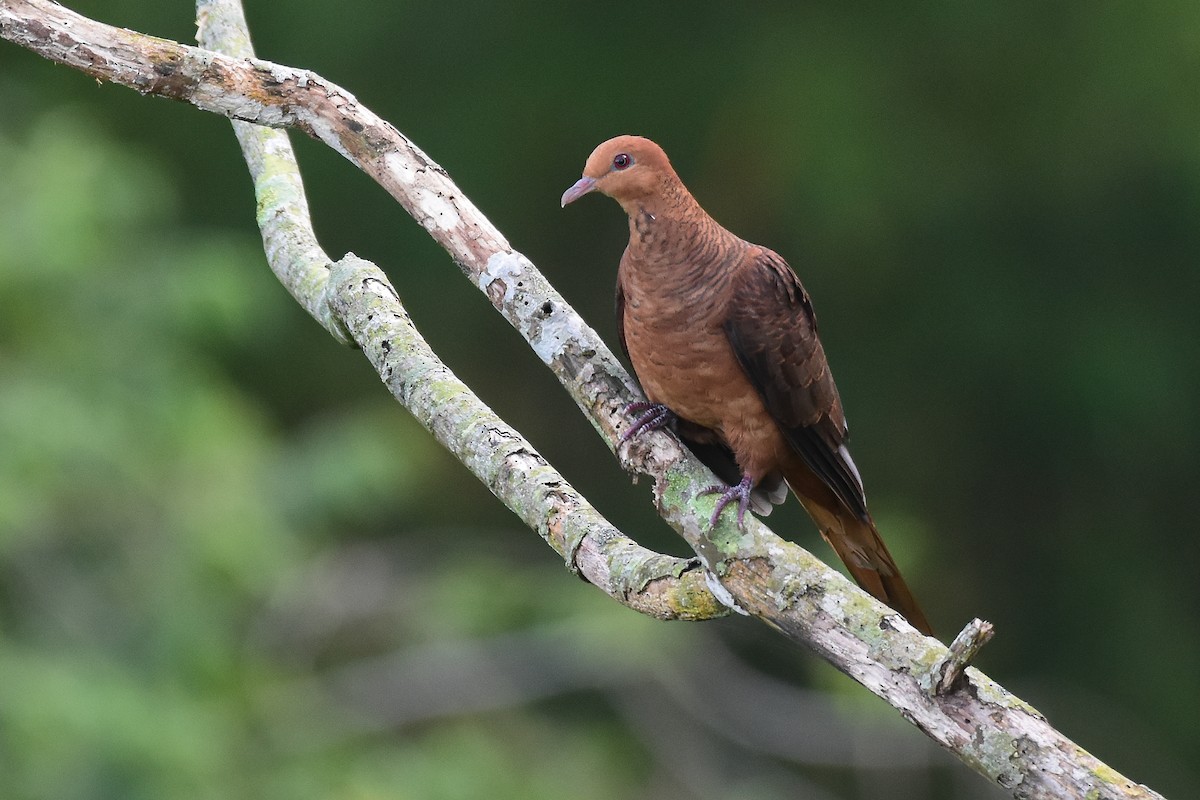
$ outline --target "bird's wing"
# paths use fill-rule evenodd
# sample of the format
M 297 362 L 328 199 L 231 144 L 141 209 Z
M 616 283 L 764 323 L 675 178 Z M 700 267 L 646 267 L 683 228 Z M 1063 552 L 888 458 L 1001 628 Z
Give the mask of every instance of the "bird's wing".
M 848 432 L 843 409 L 817 331 L 817 322 L 808 296 L 793 270 L 776 253 L 763 249 L 739 269 L 733 280 L 729 313 L 724 328 L 737 359 L 790 445 L 810 468 L 834 493 L 850 512 L 864 520 L 868 518 L 862 482 L 845 445 Z

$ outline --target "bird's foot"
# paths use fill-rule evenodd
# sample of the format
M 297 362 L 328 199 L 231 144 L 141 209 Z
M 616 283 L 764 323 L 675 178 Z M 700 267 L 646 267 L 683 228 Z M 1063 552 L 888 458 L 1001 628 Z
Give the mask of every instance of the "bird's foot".
M 744 476 L 740 482 L 735 486 L 714 485 L 702 491 L 701 494 L 722 493 L 718 499 L 710 520 L 710 527 L 715 527 L 718 519 L 725 507 L 736 500 L 737 504 L 737 521 L 739 529 L 743 528 L 745 514 L 750 504 L 753 482 L 749 476 Z
M 666 405 L 642 401 L 628 403 L 624 410 L 626 414 L 638 414 L 628 429 L 621 434 L 619 441 L 623 443 L 645 431 L 657 430 L 667 426 L 675 420 L 676 416 Z

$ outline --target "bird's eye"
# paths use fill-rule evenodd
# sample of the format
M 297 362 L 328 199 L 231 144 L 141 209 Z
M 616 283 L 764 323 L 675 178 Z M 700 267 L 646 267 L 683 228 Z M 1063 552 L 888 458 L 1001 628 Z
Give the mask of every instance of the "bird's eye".
M 613 168 L 617 170 L 624 170 L 633 164 L 633 158 L 624 152 L 614 157 L 612 163 Z

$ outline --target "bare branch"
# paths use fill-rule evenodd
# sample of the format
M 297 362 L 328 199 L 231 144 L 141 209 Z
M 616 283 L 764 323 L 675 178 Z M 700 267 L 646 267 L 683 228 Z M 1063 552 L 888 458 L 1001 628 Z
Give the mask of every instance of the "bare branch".
M 706 619 L 727 614 L 708 589 L 696 562 L 667 556 L 645 549 L 615 529 L 513 429 L 493 413 L 435 355 L 413 325 L 383 273 L 371 263 L 350 255 L 334 265 L 317 243 L 294 153 L 284 132 L 234 120 L 234 127 L 254 182 L 265 249 L 274 272 L 292 295 L 336 336 L 357 344 L 371 336 L 366 329 L 374 314 L 389 318 L 381 339 L 365 351 L 390 363 L 375 363 L 381 375 L 400 376 L 387 384 L 400 402 L 510 508 L 564 557 L 569 567 L 619 601 L 644 614 L 663 619 Z M 240 5 L 226 2 L 200 6 L 198 38 L 227 43 L 237 56 L 251 57 L 253 53 Z M 364 317 L 335 302 L 369 295 L 372 287 L 381 294 L 383 308 L 373 306 Z M 339 291 L 338 277 L 356 287 Z
M 529 526 L 540 533 L 582 575 L 614 597 L 641 612 L 665 619 L 703 619 L 721 615 L 724 610 L 705 586 L 704 573 L 696 562 L 656 554 L 641 547 L 612 527 L 517 432 L 505 424 L 438 360 L 413 326 L 385 275 L 376 266 L 349 254 L 332 266 L 328 289 L 332 308 L 371 361 L 395 397 Z
M 244 61 L 101 25 L 44 0 L 0 0 L 0 35 L 52 59 L 139 90 L 186 101 L 206 110 L 265 125 L 296 127 L 332 146 L 377 180 L 441 245 L 553 370 L 613 449 L 622 420 L 618 410 L 633 396 L 632 382 L 597 336 L 457 188 L 442 169 L 391 126 L 363 107 L 346 91 L 309 72 L 258 61 Z M 709 584 L 728 605 L 758 617 L 792 639 L 803 642 L 899 710 L 903 716 L 984 775 L 1020 798 L 1156 798 L 1161 796 L 1121 776 L 1051 727 L 1042 715 L 973 668 L 965 669 L 960 689 L 941 696 L 924 691 L 921 684 L 932 667 L 945 661 L 948 651 L 796 545 L 781 540 L 756 521 L 749 521 L 744 535 L 726 521 L 710 533 L 706 528 L 713 501 L 696 497 L 713 478 L 670 436 L 657 432 L 623 454 L 625 466 L 652 475 L 660 514 L 689 542 L 715 577 Z M 406 364 L 392 344 L 406 336 L 406 319 L 384 277 L 372 267 L 350 257 L 338 265 L 328 291 L 329 303 L 398 396 L 417 396 L 419 382 L 396 372 Z M 524 478 L 520 466 L 504 474 Z M 520 462 L 524 449 L 510 451 Z
M 642 547 L 615 529 L 513 429 L 505 424 L 440 361 L 414 327 L 385 275 L 371 263 L 350 255 L 333 265 L 332 273 L 354 287 L 340 291 L 336 277 L 331 284 L 330 259 L 317 243 L 293 150 L 285 133 L 234 119 L 233 124 L 254 182 L 264 246 L 274 272 L 297 300 L 334 335 L 360 345 L 371 337 L 370 323 L 389 316 L 391 321 L 373 326 L 380 339 L 363 348 L 400 402 L 514 512 L 551 544 L 573 570 L 631 608 L 656 618 L 697 620 L 723 616 L 729 611 L 714 599 L 696 562 L 660 554 Z M 231 2 L 198 3 L 198 39 L 244 59 L 254 57 L 241 5 Z M 347 299 L 369 297 L 373 288 L 381 308 L 371 304 L 365 315 L 355 316 Z
M 569 567 L 622 603 L 642 613 L 661 619 L 708 619 L 729 613 L 707 589 L 705 577 L 697 562 L 659 554 L 640 546 L 614 528 L 516 431 L 501 420 L 442 364 L 413 326 L 384 275 L 373 265 L 350 255 L 334 266 L 333 273 L 356 289 L 330 284 L 331 260 L 318 245 L 312 229 L 305 194 L 290 144 L 284 132 L 234 121 L 254 181 L 265 250 L 274 272 L 297 300 L 339 340 L 352 344 L 355 337 L 380 336 L 366 351 L 377 359 L 380 373 L 398 376 L 388 385 L 411 413 L 564 558 Z M 151 52 L 159 54 L 183 47 L 120 30 L 124 45 L 110 44 L 116 52 L 136 39 L 151 42 Z M 238 23 L 228 24 L 228 3 L 224 14 L 202 15 L 201 24 L 227 22 L 221 30 L 225 40 L 237 39 Z M 364 300 L 365 317 L 343 304 L 335 310 L 329 298 Z M 74 57 L 102 51 L 102 45 L 83 44 L 66 48 Z M 8 4 L 0 6 L 0 18 L 8 37 Z M 75 27 L 66 9 L 50 6 L 64 15 L 59 24 Z M 31 17 L 30 29 L 49 32 Z M 249 51 L 249 38 L 243 33 L 242 48 Z M 376 323 L 368 334 L 364 327 L 373 318 Z

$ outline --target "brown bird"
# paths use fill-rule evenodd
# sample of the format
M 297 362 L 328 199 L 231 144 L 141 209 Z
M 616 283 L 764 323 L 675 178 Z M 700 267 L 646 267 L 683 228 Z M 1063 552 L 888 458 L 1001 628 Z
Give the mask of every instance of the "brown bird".
M 618 328 L 622 345 L 650 403 L 633 404 L 629 410 L 642 412 L 624 436 L 671 424 L 696 453 L 718 467 L 721 452 L 731 455 L 737 470 L 715 470 L 731 487 L 714 487 L 722 493 L 712 519 L 714 524 L 726 505 L 737 502 L 739 526 L 748 507 L 763 511 L 784 499 L 783 483 L 790 487 L 860 586 L 901 613 L 918 629 L 930 635 L 931 627 L 910 592 L 868 512 L 861 478 L 846 446 L 848 431 L 842 405 L 827 363 L 810 299 L 793 270 L 777 253 L 739 238 L 712 219 L 689 193 L 658 144 L 639 136 L 620 136 L 600 144 L 587 160 L 582 178 L 562 195 L 563 206 L 593 191 L 614 198 L 629 216 L 630 240 L 619 265 L 616 298 Z

